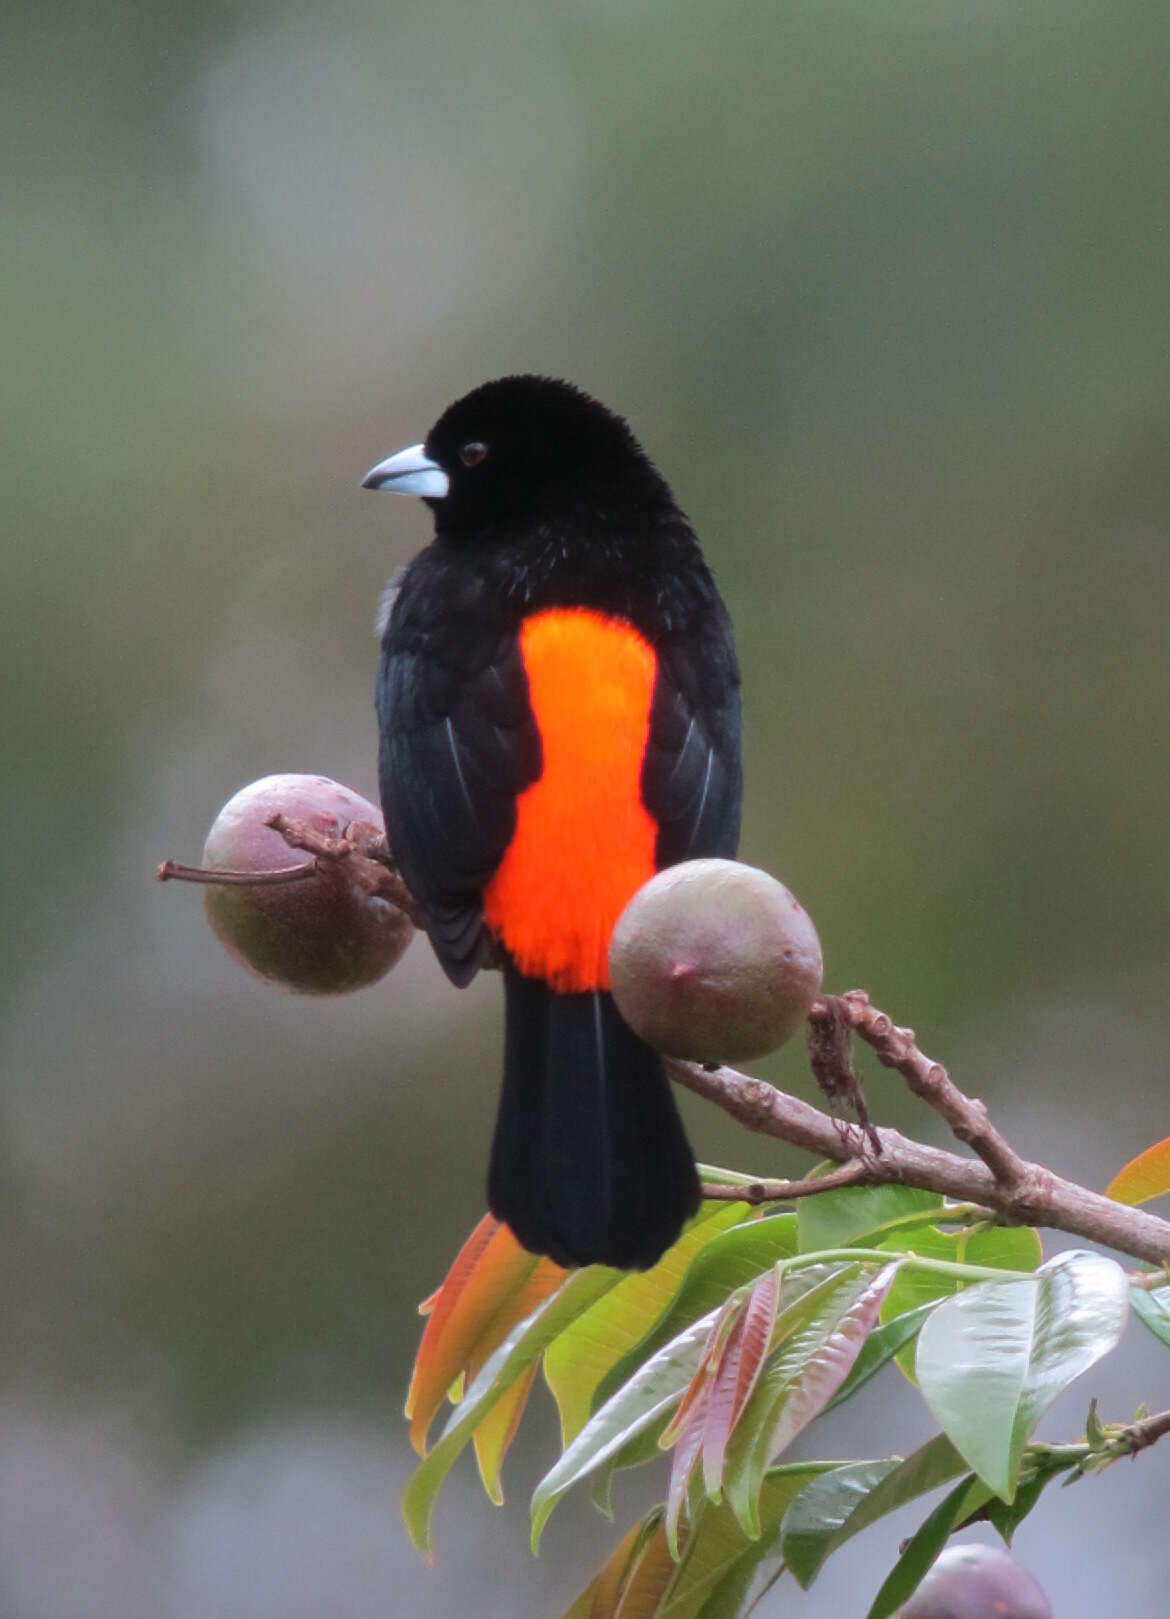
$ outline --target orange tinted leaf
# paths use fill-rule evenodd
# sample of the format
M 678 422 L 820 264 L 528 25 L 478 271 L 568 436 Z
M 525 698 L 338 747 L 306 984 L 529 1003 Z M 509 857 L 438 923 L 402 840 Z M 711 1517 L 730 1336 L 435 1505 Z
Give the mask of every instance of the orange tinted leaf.
M 1131 1206 L 1139 1205 L 1163 1194 L 1170 1193 L 1170 1136 L 1144 1150 L 1123 1167 L 1105 1190 L 1108 1197 Z
M 504 1498 L 500 1481 L 500 1466 L 519 1426 L 539 1365 L 537 1361 L 487 1414 L 473 1436 L 478 1466 L 486 1493 L 495 1504 L 502 1504 Z M 546 1258 L 540 1258 L 526 1281 L 505 1301 L 481 1336 L 468 1360 L 465 1376 L 472 1381 L 488 1357 L 514 1327 L 532 1313 L 564 1281 L 565 1271 Z
M 466 1362 L 467 1381 L 472 1381 L 490 1355 L 516 1325 L 530 1314 L 562 1284 L 567 1272 L 548 1258 L 537 1258 L 530 1272 L 501 1303 L 475 1344 Z M 533 1256 L 525 1254 L 525 1259 L 532 1260 Z
M 598 1573 L 565 1614 L 563 1619 L 611 1619 L 633 1560 L 657 1523 L 662 1509 L 656 1509 L 648 1520 L 634 1525 L 622 1538 Z
M 451 1309 L 463 1286 L 485 1248 L 501 1227 L 501 1223 L 491 1214 L 487 1214 L 479 1222 L 464 1242 L 440 1287 L 418 1304 L 418 1314 L 425 1316 L 431 1316 L 441 1304 L 440 1316 Z
M 663 1509 L 656 1506 L 644 1520 L 631 1528 L 618 1544 L 598 1574 L 565 1614 L 564 1619 L 652 1619 L 676 1569 L 666 1547 L 662 1525 Z
M 729 1437 L 758 1381 L 767 1353 L 776 1315 L 780 1287 L 775 1269 L 765 1272 L 753 1286 L 728 1342 L 707 1402 L 703 1438 L 703 1467 L 705 1488 L 711 1500 L 717 1500 L 721 1492 L 724 1461 Z
M 644 1541 L 625 1579 L 612 1619 L 654 1619 L 676 1570 L 675 1556 L 667 1541 L 664 1524 L 659 1521 Z
M 502 1506 L 504 1498 L 500 1477 L 501 1464 L 518 1428 L 540 1364 L 535 1362 L 485 1416 L 473 1435 L 477 1463 L 485 1491 L 494 1504 Z
M 513 1296 L 524 1286 L 538 1265 L 536 1257 L 522 1249 L 506 1226 L 486 1216 L 464 1245 L 439 1293 L 423 1334 L 407 1399 L 406 1412 L 411 1419 L 411 1442 L 420 1455 L 426 1454 L 426 1435 L 449 1390 L 477 1354 L 481 1342 L 490 1334 L 495 1320 Z M 506 1327 L 492 1341 L 493 1348 L 507 1332 Z
M 464 1243 L 442 1284 L 418 1306 L 419 1314 L 429 1318 L 417 1355 L 405 1406 L 405 1414 L 409 1418 L 414 1416 L 424 1379 L 429 1383 L 428 1370 L 444 1331 L 447 1320 L 467 1280 L 487 1245 L 501 1226 L 491 1214 L 484 1216 Z

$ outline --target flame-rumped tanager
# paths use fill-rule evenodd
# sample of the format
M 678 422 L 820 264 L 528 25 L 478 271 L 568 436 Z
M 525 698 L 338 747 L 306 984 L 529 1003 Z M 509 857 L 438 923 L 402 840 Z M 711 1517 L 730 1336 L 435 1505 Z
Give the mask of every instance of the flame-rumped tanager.
M 625 421 L 572 385 L 532 375 L 487 382 L 447 408 L 424 441 L 374 466 L 364 486 L 420 496 L 434 514 L 434 539 L 404 567 L 391 590 L 377 683 L 380 789 L 389 841 L 442 967 L 456 985 L 466 984 L 489 955 L 502 960 L 506 999 L 504 1075 L 489 1169 L 488 1204 L 524 1247 L 567 1265 L 652 1266 L 700 1201 L 696 1168 L 660 1057 L 625 1025 L 609 992 L 607 952 L 615 922 L 634 892 L 658 870 L 692 857 L 735 856 L 741 813 L 740 679 L 729 620 L 691 526 Z

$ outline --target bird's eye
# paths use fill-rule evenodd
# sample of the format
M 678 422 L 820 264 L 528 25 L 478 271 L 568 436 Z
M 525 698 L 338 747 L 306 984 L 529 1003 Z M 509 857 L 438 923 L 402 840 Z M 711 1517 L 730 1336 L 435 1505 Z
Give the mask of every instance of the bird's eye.
M 463 445 L 458 453 L 463 464 L 468 467 L 474 467 L 483 462 L 489 452 L 486 444 L 480 441 L 472 441 Z

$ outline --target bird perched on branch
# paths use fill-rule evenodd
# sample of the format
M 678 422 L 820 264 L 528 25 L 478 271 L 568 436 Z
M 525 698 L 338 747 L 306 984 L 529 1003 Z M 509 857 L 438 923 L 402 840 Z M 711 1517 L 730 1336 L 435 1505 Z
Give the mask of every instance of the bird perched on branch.
M 434 539 L 402 571 L 385 626 L 377 687 L 381 793 L 389 841 L 443 968 L 454 984 L 465 985 L 489 956 L 503 960 L 506 1006 L 504 1073 L 489 1174 L 489 1205 L 524 1247 L 566 1265 L 651 1266 L 675 1239 L 700 1198 L 696 1168 L 660 1057 L 625 1025 L 608 991 L 607 949 L 616 920 L 635 891 L 661 868 L 694 857 L 735 855 L 741 804 L 740 681 L 729 621 L 691 527 L 625 421 L 570 384 L 533 375 L 487 382 L 448 408 L 422 443 L 387 458 L 369 472 L 363 486 L 420 496 L 434 514 Z

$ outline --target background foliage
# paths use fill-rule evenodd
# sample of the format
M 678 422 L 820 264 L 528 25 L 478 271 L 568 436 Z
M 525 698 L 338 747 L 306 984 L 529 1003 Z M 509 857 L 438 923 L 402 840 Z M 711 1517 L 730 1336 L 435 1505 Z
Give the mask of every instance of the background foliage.
M 288 1614 L 377 1612 L 387 1590 L 458 1613 L 487 1546 L 502 1559 L 510 1612 L 543 1615 L 598 1562 L 594 1519 L 559 1509 L 536 1567 L 523 1563 L 523 1514 L 495 1517 L 467 1480 L 444 1495 L 446 1553 L 433 1574 L 416 1566 L 393 1504 L 409 1465 L 399 1410 L 417 1334 L 411 1303 L 433 1289 L 475 1219 L 496 1082 L 497 985 L 454 996 L 419 949 L 384 988 L 335 1006 L 303 1005 L 243 981 L 203 928 L 196 897 L 151 887 L 154 860 L 195 855 L 214 810 L 240 783 L 274 769 L 318 769 L 372 788 L 372 605 L 385 576 L 423 540 L 422 514 L 357 490 L 371 461 L 420 435 L 448 399 L 485 376 L 520 367 L 570 375 L 630 415 L 704 537 L 737 624 L 747 679 L 748 809 L 743 853 L 787 880 L 818 921 L 832 989 L 862 982 L 994 1107 L 1022 1149 L 1098 1186 L 1166 1126 L 1167 802 L 1165 607 L 1170 561 L 1166 49 L 1170 16 L 1148 0 L 747 7 L 692 3 L 175 5 L 111 3 L 5 10 L 0 55 L 4 654 L 0 1178 L 0 1597 L 8 1614 Z M 1029 1518 L 1017 1543 L 1061 1610 L 1109 1606 L 1110 1570 L 1061 1551 L 1103 1534 L 1127 1574 L 1127 1612 L 1160 1614 L 1166 1457 L 1158 1450 Z M 860 1610 L 902 1529 L 895 1518 L 843 1551 L 797 1612 Z M 835 1414 L 840 1454 L 882 1455 L 917 1438 L 901 1393 Z M 1133 1329 L 1092 1387 L 1113 1419 L 1157 1382 Z M 781 1171 L 782 1157 L 689 1105 L 702 1157 Z M 909 1123 L 899 1085 L 873 1079 L 878 1114 Z M 798 1053 L 760 1070 L 798 1088 L 808 1084 Z M 539 1472 L 521 1437 L 510 1465 L 527 1485 Z

